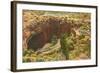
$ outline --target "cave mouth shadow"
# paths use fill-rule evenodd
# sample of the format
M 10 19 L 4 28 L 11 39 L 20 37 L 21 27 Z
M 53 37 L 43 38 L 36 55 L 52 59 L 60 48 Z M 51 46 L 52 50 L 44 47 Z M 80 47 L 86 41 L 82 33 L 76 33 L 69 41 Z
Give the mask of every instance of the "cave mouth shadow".
M 27 40 L 27 46 L 28 46 L 28 49 L 32 49 L 33 51 L 35 51 L 35 52 L 41 49 L 41 48 L 43 48 L 43 46 L 45 46 L 45 44 L 50 43 L 50 44 L 55 45 L 57 43 L 58 39 L 62 40 L 61 39 L 67 39 L 65 37 L 69 37 L 70 35 L 67 33 L 60 34 L 59 38 L 57 35 L 53 35 L 49 38 L 46 41 L 42 33 L 36 33 L 36 34 L 33 34 L 28 38 L 28 40 Z M 64 35 L 67 34 L 67 36 Z M 60 43 L 61 43 L 61 42 Z M 61 44 L 60 45 L 61 45 Z

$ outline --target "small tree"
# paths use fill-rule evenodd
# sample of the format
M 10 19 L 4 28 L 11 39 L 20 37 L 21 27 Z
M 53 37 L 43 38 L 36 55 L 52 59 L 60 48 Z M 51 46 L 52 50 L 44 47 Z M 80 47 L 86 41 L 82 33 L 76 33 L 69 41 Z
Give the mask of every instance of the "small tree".
M 57 36 L 54 35 L 51 39 L 52 46 L 54 46 L 57 42 Z
M 67 38 L 70 36 L 67 34 L 62 34 L 60 41 L 61 46 L 61 50 L 64 55 L 65 55 L 67 61 L 68 58 L 69 60 L 69 45 L 67 41 Z

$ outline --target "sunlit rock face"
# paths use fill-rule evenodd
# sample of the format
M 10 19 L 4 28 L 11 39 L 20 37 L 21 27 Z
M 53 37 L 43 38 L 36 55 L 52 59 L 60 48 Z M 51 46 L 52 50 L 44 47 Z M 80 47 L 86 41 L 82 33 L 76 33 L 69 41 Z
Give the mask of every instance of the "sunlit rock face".
M 71 25 L 67 23 L 67 18 L 65 17 L 49 16 L 35 16 L 37 17 L 33 20 L 32 20 L 30 24 L 26 24 L 28 25 L 25 27 L 23 34 L 24 33 L 23 37 L 24 41 L 24 45 L 23 43 L 24 48 L 33 49 L 31 50 L 37 51 L 37 50 L 42 48 L 45 44 L 50 42 L 52 37 L 53 36 L 57 36 L 55 37 L 60 38 L 61 35 L 65 33 L 66 33 L 70 34 L 71 30 Z

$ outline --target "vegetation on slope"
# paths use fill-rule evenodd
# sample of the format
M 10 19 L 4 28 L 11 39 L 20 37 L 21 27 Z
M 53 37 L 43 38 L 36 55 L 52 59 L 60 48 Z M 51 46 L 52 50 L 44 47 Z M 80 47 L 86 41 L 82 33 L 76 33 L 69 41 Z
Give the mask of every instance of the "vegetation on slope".
M 69 60 L 73 60 L 90 59 L 91 57 L 91 22 L 90 24 L 91 16 L 90 18 L 91 14 L 89 13 L 67 12 L 60 12 L 56 11 L 58 12 L 50 11 L 41 11 L 27 10 L 23 10 L 23 32 L 26 32 L 28 36 L 27 28 L 26 30 L 25 28 L 29 26 L 31 26 L 32 28 L 33 25 L 30 25 L 34 23 L 34 27 L 35 26 L 37 26 L 39 22 L 44 23 L 43 19 L 44 21 L 48 20 L 51 17 L 56 17 L 58 19 L 64 19 L 65 22 L 66 20 L 68 24 L 71 25 L 71 30 L 73 30 L 69 33 L 71 34 L 65 33 L 64 33 L 59 37 L 61 38 L 57 38 L 57 36 L 53 35 L 50 42 L 45 44 L 42 48 L 36 51 L 33 50 L 29 48 L 23 48 L 23 62 L 37 62 L 52 61 Z M 36 30 L 41 31 L 40 29 L 36 29 Z M 22 40 L 25 41 L 25 39 Z M 25 35 L 24 33 L 23 35 Z M 31 29 L 30 30 L 31 32 Z M 33 34 L 33 31 L 32 32 Z

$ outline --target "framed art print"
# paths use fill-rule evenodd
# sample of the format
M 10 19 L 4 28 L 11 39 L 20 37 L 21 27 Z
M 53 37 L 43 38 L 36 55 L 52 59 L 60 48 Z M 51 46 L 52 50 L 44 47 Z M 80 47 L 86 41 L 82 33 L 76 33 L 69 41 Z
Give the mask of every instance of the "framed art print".
M 20 71 L 26 71 L 43 70 L 60 69 L 88 67 L 96 67 L 97 65 L 97 19 L 97 6 L 81 5 L 66 4 L 48 3 L 35 2 L 17 1 L 12 1 L 11 4 L 11 71 L 15 71 L 13 72 Z

